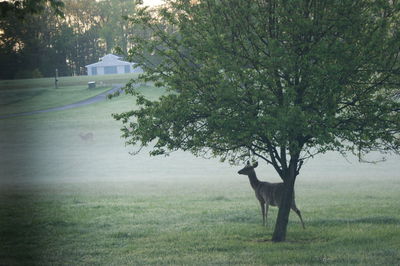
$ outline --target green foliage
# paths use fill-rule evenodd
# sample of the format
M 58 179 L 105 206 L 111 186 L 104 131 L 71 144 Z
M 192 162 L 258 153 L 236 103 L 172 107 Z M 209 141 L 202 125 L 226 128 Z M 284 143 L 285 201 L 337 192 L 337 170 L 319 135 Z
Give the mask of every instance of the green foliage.
M 346 151 L 363 154 L 373 150 L 399 152 L 399 102 L 393 97 L 399 88 L 399 52 L 400 33 L 398 27 L 400 16 L 400 4 L 386 1 L 215 1 L 191 1 L 181 0 L 169 2 L 169 6 L 160 10 L 156 16 L 145 9 L 137 12 L 135 22 L 146 26 L 152 34 L 152 38 L 136 38 L 136 44 L 131 55 L 142 59 L 142 67 L 147 71 L 138 81 L 154 81 L 156 85 L 167 87 L 169 94 L 156 101 L 148 101 L 138 96 L 138 104 L 143 108 L 114 116 L 127 124 L 124 131 L 129 144 L 145 146 L 154 144 L 153 155 L 165 154 L 178 149 L 189 151 L 196 155 L 213 155 L 236 163 L 249 156 L 249 152 L 271 163 L 284 180 L 294 168 L 296 174 L 301 166 L 300 161 L 329 150 Z M 148 53 L 163 58 L 158 65 L 146 59 Z M 133 88 L 127 91 L 135 94 Z
M 129 38 L 137 33 L 136 26 L 131 24 L 128 18 L 130 14 L 134 11 L 139 4 L 141 4 L 141 1 L 121 0 L 106 0 L 95 4 L 99 6 L 100 23 L 99 36 L 101 41 L 105 44 L 107 53 L 111 53 L 117 46 L 119 49 L 119 54 L 127 55 L 128 45 L 130 43 Z
M 116 46 L 121 47 L 121 53 L 125 55 L 130 44 L 129 38 L 138 31 L 125 17 L 136 8 L 140 1 L 105 0 L 101 1 L 91 0 L 65 0 L 62 9 L 64 16 L 59 16 L 58 9 L 52 7 L 52 3 L 62 3 L 55 0 L 39 1 L 30 0 L 26 1 L 0 2 L 8 6 L 19 5 L 24 13 L 23 19 L 18 16 L 20 9 L 12 8 L 0 16 L 0 34 L 1 38 L 0 45 L 0 79 L 10 79 L 24 77 L 34 77 L 30 73 L 37 68 L 43 76 L 48 77 L 54 76 L 56 67 L 60 76 L 81 75 L 86 73 L 85 65 L 96 62 L 107 53 L 113 52 Z M 36 4 L 41 9 L 36 12 L 29 12 L 20 2 Z
M 2 1 L 0 4 L 0 20 L 7 16 L 11 13 L 16 16 L 20 20 L 24 20 L 27 15 L 39 13 L 43 11 L 47 5 L 51 7 L 58 16 L 63 16 L 62 8 L 64 7 L 64 3 L 59 0 L 13 0 L 9 1 Z

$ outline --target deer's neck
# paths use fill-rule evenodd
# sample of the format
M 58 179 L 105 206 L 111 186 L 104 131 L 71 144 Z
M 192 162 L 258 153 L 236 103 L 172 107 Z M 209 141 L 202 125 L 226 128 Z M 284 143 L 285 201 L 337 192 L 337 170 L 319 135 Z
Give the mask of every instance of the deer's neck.
M 251 173 L 248 175 L 251 186 L 254 190 L 257 188 L 260 183 L 260 182 L 257 177 L 255 172 Z

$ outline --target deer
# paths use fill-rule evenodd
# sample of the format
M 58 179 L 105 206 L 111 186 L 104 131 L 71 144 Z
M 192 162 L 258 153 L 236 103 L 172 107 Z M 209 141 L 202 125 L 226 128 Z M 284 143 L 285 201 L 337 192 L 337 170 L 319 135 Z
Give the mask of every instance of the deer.
M 284 183 L 272 183 L 260 181 L 257 177 L 254 169 L 258 166 L 258 162 L 255 162 L 252 166 L 249 161 L 248 161 L 246 166 L 237 173 L 243 175 L 247 175 L 249 179 L 251 186 L 255 192 L 255 195 L 259 202 L 261 207 L 261 211 L 263 220 L 263 226 L 266 226 L 267 216 L 269 205 L 274 206 L 280 207 L 282 199 L 282 195 L 284 190 Z M 305 229 L 305 227 L 300 211 L 296 206 L 294 192 L 291 205 L 291 209 L 299 216 L 303 229 Z
M 93 141 L 93 133 L 91 132 L 87 133 L 84 133 L 86 134 L 80 133 L 79 136 L 81 139 L 82 140 L 86 142 L 91 141 Z

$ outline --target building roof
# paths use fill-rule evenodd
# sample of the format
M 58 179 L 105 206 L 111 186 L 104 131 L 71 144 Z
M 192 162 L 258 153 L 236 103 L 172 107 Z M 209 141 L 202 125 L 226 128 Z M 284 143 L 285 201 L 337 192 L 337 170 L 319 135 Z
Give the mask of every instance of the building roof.
M 95 63 L 84 66 L 87 68 L 97 66 L 95 67 L 108 66 L 117 66 L 130 65 L 135 64 L 125 61 L 121 60 L 121 57 L 112 54 L 108 54 L 101 58 L 100 57 L 100 61 Z

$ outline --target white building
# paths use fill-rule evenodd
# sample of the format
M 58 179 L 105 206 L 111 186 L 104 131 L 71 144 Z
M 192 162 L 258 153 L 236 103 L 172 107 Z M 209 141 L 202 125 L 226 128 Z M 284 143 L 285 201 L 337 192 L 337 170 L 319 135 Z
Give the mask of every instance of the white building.
M 140 67 L 135 67 L 136 63 L 131 63 L 126 61 L 122 61 L 120 57 L 112 54 L 108 54 L 101 58 L 99 62 L 91 64 L 85 66 L 87 70 L 88 76 L 95 75 L 116 74 L 133 73 L 144 72 Z

